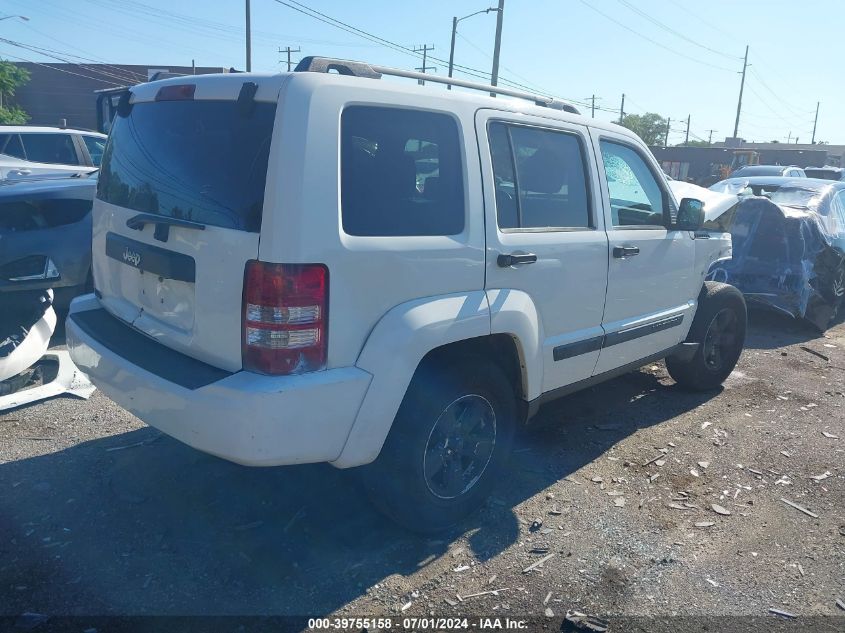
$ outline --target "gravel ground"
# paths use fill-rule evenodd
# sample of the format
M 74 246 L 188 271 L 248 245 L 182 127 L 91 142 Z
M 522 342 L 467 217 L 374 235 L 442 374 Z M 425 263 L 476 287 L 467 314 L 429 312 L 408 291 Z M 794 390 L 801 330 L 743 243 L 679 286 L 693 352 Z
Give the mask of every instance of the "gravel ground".
M 509 476 L 483 511 L 453 533 L 430 539 L 412 535 L 390 524 L 369 507 L 353 474 L 322 465 L 267 469 L 243 468 L 194 451 L 145 426 L 98 392 L 88 401 L 61 398 L 0 415 L 0 615 L 37 612 L 55 615 L 215 614 L 451 616 L 461 614 L 560 617 L 569 609 L 606 616 L 758 616 L 771 619 L 770 607 L 803 617 L 845 615 L 835 602 L 845 594 L 845 324 L 820 336 L 796 322 L 754 313 L 746 351 L 721 393 L 689 394 L 676 389 L 661 362 L 547 406 L 520 435 Z

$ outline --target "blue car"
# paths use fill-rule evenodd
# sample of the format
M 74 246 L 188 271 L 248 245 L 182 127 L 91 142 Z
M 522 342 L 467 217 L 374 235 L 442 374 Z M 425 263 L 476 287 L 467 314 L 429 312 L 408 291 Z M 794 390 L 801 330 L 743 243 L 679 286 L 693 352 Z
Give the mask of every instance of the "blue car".
M 740 200 L 731 217 L 725 219 L 725 230 L 732 232 L 733 256 L 716 274 L 742 291 L 749 302 L 759 303 L 809 321 L 820 329 L 826 329 L 845 307 L 845 183 L 819 179 L 762 176 L 728 179 L 712 185 L 710 189 L 717 192 L 738 195 Z
M 96 189 L 96 174 L 62 178 L 5 182 L 0 185 L 0 292 L 7 300 L 12 298 L 7 293 L 31 293 L 53 288 L 57 307 L 67 306 L 73 297 L 91 289 L 91 210 Z

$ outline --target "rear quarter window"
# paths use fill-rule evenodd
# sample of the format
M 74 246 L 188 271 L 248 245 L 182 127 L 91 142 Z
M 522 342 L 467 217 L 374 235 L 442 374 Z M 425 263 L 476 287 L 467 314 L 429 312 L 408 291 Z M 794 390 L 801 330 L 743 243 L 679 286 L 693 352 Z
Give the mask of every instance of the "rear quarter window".
M 341 119 L 341 203 L 342 225 L 345 233 L 358 236 L 421 236 L 456 235 L 464 230 L 465 221 L 463 171 L 458 127 L 451 115 L 416 110 L 367 106 L 350 106 L 344 110 Z

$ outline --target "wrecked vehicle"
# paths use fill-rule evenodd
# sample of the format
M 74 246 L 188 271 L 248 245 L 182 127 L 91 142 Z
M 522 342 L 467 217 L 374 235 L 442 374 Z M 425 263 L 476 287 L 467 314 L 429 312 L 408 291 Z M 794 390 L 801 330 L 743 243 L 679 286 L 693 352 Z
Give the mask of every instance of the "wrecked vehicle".
M 49 344 L 57 323 L 57 316 L 53 307 L 53 290 L 32 290 L 24 292 L 0 294 L 0 411 L 17 407 L 65 393 L 84 398 L 88 398 L 95 389 L 83 374 L 73 364 L 67 351 L 48 352 Z
M 83 175 L 77 177 L 0 183 L 0 295 L 52 288 L 55 293 L 55 305 L 61 309 L 66 308 L 73 297 L 91 290 L 91 210 L 96 187 L 96 176 Z
M 715 276 L 718 280 L 733 284 L 743 292 L 748 300 L 808 321 L 821 330 L 828 328 L 842 310 L 845 293 L 845 183 L 808 178 L 758 177 L 728 179 L 712 185 L 711 190 L 740 196 L 740 205 L 722 220 L 732 234 L 733 258 L 719 266 Z

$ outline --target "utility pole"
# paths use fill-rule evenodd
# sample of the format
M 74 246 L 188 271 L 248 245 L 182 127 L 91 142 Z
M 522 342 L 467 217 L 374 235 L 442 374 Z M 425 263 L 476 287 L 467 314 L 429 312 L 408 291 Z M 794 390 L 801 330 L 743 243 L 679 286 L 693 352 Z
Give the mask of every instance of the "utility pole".
M 245 18 L 246 40 L 246 71 L 251 72 L 251 29 L 250 6 L 250 0 L 245 0 Z
M 492 69 L 491 76 L 491 85 L 496 86 L 498 81 L 499 62 L 500 56 L 503 19 L 504 5 L 505 0 L 498 0 L 497 19 L 494 48 Z M 491 92 L 491 96 L 495 96 L 495 94 Z
M 594 93 L 592 96 L 591 116 L 593 118 L 595 118 L 595 101 L 596 97 Z
M 621 101 L 620 114 L 619 122 L 620 126 L 623 122 L 624 116 L 624 109 L 625 95 L 623 92 Z
M 791 136 L 791 131 L 789 131 L 788 135 L 787 144 L 790 144 L 791 142 L 792 137 Z
M 480 10 L 460 18 L 453 16 L 451 39 L 449 60 L 448 75 L 450 78 L 453 76 L 454 58 L 457 29 L 458 23 L 469 18 L 482 13 L 487 14 L 496 11 L 501 11 L 501 8 L 490 8 Z M 451 84 L 447 84 L 447 90 L 451 90 Z
M 738 135 L 738 129 L 740 117 L 744 85 L 748 63 L 748 58 L 749 46 L 747 45 L 746 47 L 743 66 L 741 83 L 738 101 L 735 125 L 733 135 L 735 139 Z
M 714 132 L 718 130 L 712 129 L 711 129 L 707 131 L 709 132 L 708 145 L 712 145 L 712 137 Z
M 820 102 L 817 102 L 817 106 L 815 116 L 813 129 L 812 136 L 811 144 L 815 144 L 815 140 L 817 125 Z
M 423 46 L 414 48 L 413 52 L 423 52 L 423 61 L 422 66 L 415 69 L 425 74 L 429 70 L 436 70 L 436 67 L 432 66 L 432 67 L 427 66 L 427 52 L 430 50 L 434 50 L 434 46 L 423 45 Z M 418 80 L 419 85 L 424 85 L 424 80 Z
M 457 16 L 453 16 L 451 39 L 449 62 L 448 71 L 448 76 L 450 79 L 453 75 L 455 44 L 458 20 Z M 451 90 L 451 84 L 447 84 L 447 90 Z
M 684 146 L 688 146 L 689 141 L 690 125 L 691 115 L 688 115 L 687 122 L 685 139 Z
M 290 46 L 286 46 L 284 49 L 280 48 L 278 50 L 279 53 L 286 53 L 287 59 L 286 61 L 287 65 L 287 71 L 290 72 L 292 63 L 291 58 L 291 53 L 296 53 L 301 52 L 300 46 L 293 50 Z
M 664 148 L 668 148 L 668 142 L 670 130 L 671 118 L 668 118 L 667 121 L 665 134 L 664 143 Z

